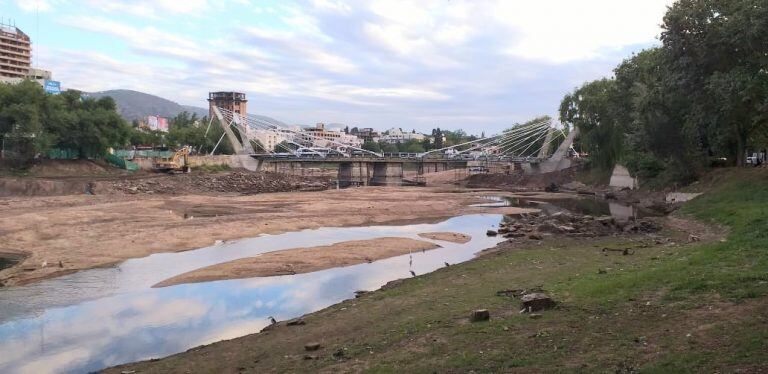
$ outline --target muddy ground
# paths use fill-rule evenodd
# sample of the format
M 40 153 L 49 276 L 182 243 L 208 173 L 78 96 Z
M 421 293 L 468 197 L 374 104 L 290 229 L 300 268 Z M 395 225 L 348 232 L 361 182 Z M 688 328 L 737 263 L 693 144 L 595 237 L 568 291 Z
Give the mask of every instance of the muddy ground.
M 305 191 L 317 191 L 331 188 L 334 184 L 331 178 L 311 176 L 297 176 L 268 172 L 252 172 L 241 170 L 211 172 L 197 171 L 187 174 L 171 174 L 142 171 L 129 174 L 109 168 L 99 169 L 100 164 L 92 162 L 82 162 L 70 164 L 66 163 L 31 169 L 26 176 L 0 176 L 0 197 L 38 196 L 89 195 L 128 195 L 143 194 L 176 195 L 194 194 L 215 195 L 224 193 L 243 194 L 254 194 L 270 192 Z
M 215 242 L 306 229 L 411 222 L 431 222 L 464 213 L 476 213 L 484 210 L 468 206 L 483 200 L 478 197 L 482 192 L 436 188 L 397 188 L 365 187 L 348 189 L 307 192 L 286 192 L 249 195 L 231 194 L 206 195 L 188 194 L 178 196 L 146 194 L 75 195 L 44 197 L 19 197 L 0 199 L 0 252 L 27 255 L 26 259 L 19 265 L 0 271 L 0 282 L 6 285 L 21 284 L 85 269 L 112 265 L 126 259 L 146 256 L 153 253 L 188 250 L 211 245 Z
M 387 188 L 369 187 L 334 190 L 332 181 L 325 177 L 309 177 L 239 170 L 169 175 L 149 172 L 128 173 L 98 162 L 82 161 L 48 161 L 35 166 L 22 175 L 0 175 L 0 252 L 4 261 L 0 267 L 0 286 L 23 284 L 90 268 L 110 266 L 125 260 L 161 252 L 189 250 L 211 245 L 216 242 L 305 229 L 410 222 L 430 222 L 461 214 L 481 212 L 488 209 L 469 207 L 490 193 L 453 186 L 463 175 L 454 171 L 429 174 L 428 183 L 437 187 L 417 188 Z M 494 209 L 498 215 L 525 211 L 518 208 Z

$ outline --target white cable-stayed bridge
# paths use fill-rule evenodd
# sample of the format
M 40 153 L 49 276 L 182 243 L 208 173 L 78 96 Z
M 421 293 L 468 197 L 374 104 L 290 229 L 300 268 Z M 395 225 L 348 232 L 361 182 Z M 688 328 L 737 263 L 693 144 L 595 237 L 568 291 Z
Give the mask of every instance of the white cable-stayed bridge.
M 344 184 L 385 185 L 402 184 L 404 166 L 414 164 L 419 174 L 462 168 L 484 164 L 505 164 L 509 166 L 508 170 L 521 170 L 528 173 L 550 172 L 564 169 L 571 165 L 570 158 L 573 140 L 577 132 L 566 133 L 548 120 L 516 126 L 501 133 L 462 143 L 418 153 L 382 153 L 369 150 L 343 142 L 331 136 L 322 136 L 250 115 L 243 116 L 221 107 L 212 107 L 213 112 L 224 132 L 218 143 L 226 136 L 245 167 L 252 170 L 269 170 L 296 174 L 313 165 L 319 163 L 339 165 L 339 181 Z M 280 140 L 276 150 L 253 146 L 259 143 L 255 133 L 270 134 Z

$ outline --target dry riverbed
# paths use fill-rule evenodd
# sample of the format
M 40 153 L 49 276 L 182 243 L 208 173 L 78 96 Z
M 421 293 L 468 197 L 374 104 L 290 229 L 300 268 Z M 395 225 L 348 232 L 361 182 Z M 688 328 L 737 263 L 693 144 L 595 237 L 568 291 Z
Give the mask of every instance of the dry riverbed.
M 247 195 L 226 194 L 216 195 L 189 194 L 180 196 L 139 194 L 79 195 L 44 197 L 17 197 L 0 199 L 0 252 L 27 257 L 17 265 L 0 271 L 0 284 L 7 286 L 32 282 L 89 268 L 110 266 L 125 260 L 162 252 L 182 251 L 208 246 L 219 240 L 223 241 L 306 229 L 438 221 L 452 216 L 491 211 L 469 205 L 484 201 L 479 196 L 494 193 L 452 188 L 394 188 L 367 187 L 313 192 L 293 192 Z M 494 209 L 493 213 L 506 214 L 528 211 L 525 209 L 505 208 L 503 212 Z

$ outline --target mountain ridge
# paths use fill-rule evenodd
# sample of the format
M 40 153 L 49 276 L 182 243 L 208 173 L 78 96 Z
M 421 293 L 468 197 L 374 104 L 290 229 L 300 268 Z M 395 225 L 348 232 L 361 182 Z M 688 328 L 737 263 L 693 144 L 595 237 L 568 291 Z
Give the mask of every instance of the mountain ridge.
M 96 99 L 104 97 L 111 97 L 115 100 L 119 114 L 126 120 L 130 122 L 136 120 L 142 119 L 151 115 L 155 115 L 168 118 L 172 118 L 185 111 L 196 114 L 200 117 L 208 116 L 208 109 L 189 105 L 182 105 L 168 99 L 154 95 L 138 91 L 125 89 L 116 89 L 96 92 L 84 93 L 88 96 Z M 285 123 L 263 115 L 249 114 L 259 119 L 284 125 Z

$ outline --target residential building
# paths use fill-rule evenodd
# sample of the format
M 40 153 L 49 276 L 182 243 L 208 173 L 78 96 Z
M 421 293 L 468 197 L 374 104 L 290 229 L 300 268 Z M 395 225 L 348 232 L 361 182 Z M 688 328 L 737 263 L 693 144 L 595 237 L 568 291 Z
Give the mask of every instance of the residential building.
M 365 142 L 378 142 L 381 136 L 380 133 L 372 128 L 363 128 L 359 129 L 355 127 L 350 131 L 350 135 L 354 135 L 361 139 Z
M 60 91 L 60 82 L 52 80 L 52 74 L 50 71 L 31 67 L 31 55 L 32 51 L 30 37 L 13 25 L 0 23 L 0 82 L 15 84 L 19 83 L 25 79 L 30 79 L 35 81 L 42 86 L 47 93 L 58 94 Z
M 305 128 L 297 135 L 298 143 L 303 144 L 309 147 L 316 147 L 337 148 L 344 145 L 359 148 L 362 146 L 363 140 L 351 134 L 346 134 L 340 129 L 326 129 L 324 123 L 317 123 L 315 127 Z
M 392 128 L 386 132 L 380 139 L 383 142 L 390 143 L 394 144 L 407 142 L 413 140 L 418 141 L 422 141 L 427 137 L 423 134 L 414 131 L 410 132 L 405 132 L 398 128 Z
M 248 127 L 248 138 L 254 140 L 258 140 L 267 152 L 286 152 L 286 149 L 276 149 L 278 144 L 286 140 L 288 137 L 280 133 L 275 131 L 265 130 L 258 130 Z
M 29 36 L 16 27 L 8 24 L 0 23 L 0 77 L 3 81 L 8 82 L 20 81 L 29 75 L 31 66 L 31 40 Z

